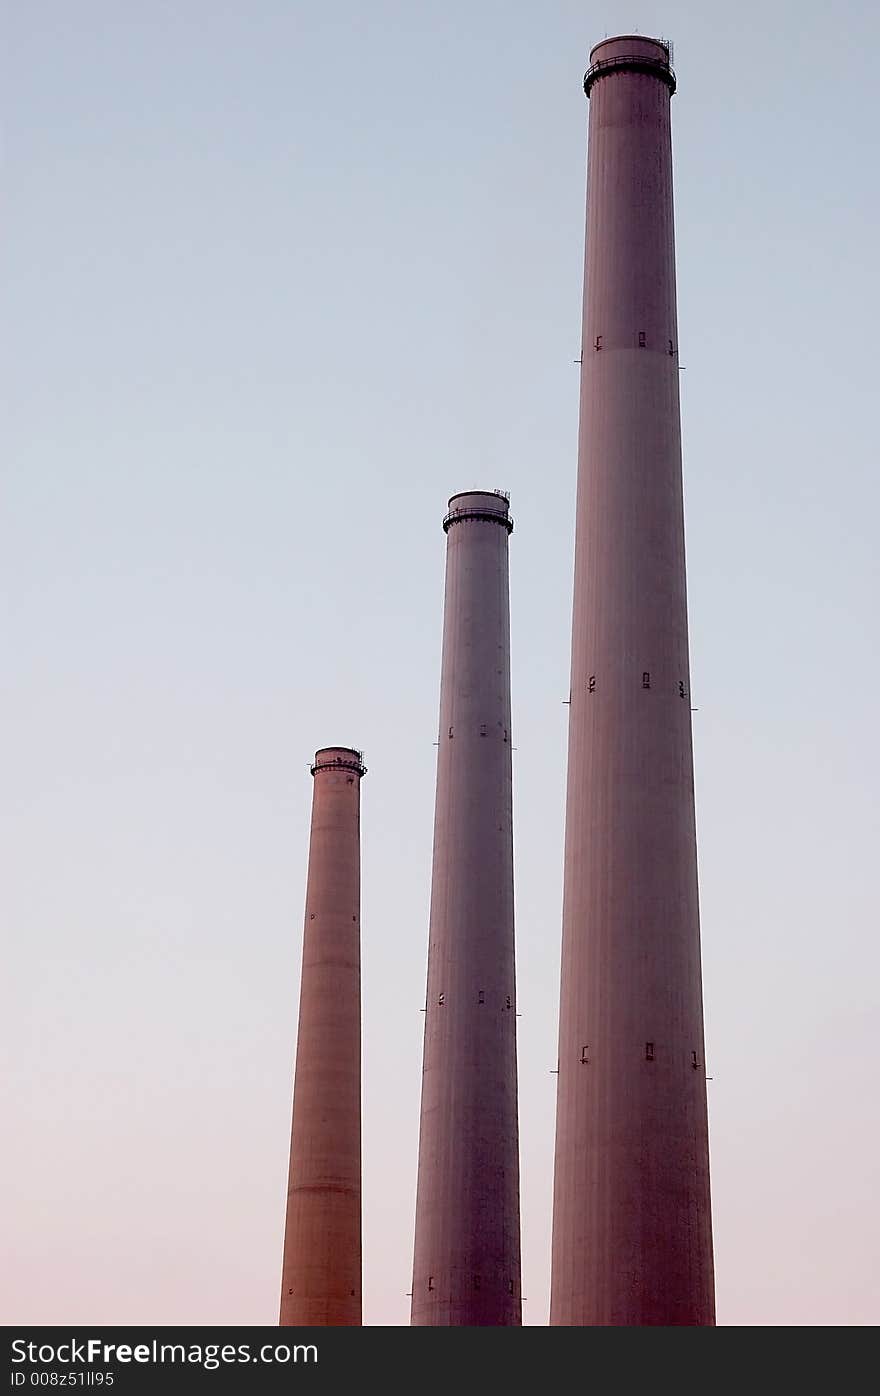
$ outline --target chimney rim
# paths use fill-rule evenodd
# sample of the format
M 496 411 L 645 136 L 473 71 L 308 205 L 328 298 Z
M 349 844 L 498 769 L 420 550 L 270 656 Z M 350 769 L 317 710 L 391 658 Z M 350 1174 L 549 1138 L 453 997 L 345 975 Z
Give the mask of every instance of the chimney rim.
M 356 770 L 358 774 L 362 776 L 366 773 L 367 769 L 364 763 L 364 754 L 362 750 L 351 747 L 339 745 L 330 745 L 316 750 L 314 761 L 310 768 L 313 777 L 318 770 L 343 770 L 347 769 Z M 334 753 L 334 759 L 321 760 L 327 757 L 330 753 Z
M 676 78 L 672 63 L 671 41 L 640 35 L 617 35 L 602 40 L 590 49 L 590 64 L 584 76 L 584 89 L 586 96 L 590 97 L 592 88 L 598 79 L 619 72 L 637 72 L 660 79 L 669 88 L 670 96 L 676 92 Z M 630 43 L 644 45 L 648 51 L 613 52 L 607 57 L 595 57 L 606 45 Z
M 648 35 L 623 33 L 608 36 L 594 44 L 590 50 L 590 58 L 599 49 L 608 44 L 629 41 L 651 44 L 663 50 L 671 62 L 670 44 L 669 40 Z

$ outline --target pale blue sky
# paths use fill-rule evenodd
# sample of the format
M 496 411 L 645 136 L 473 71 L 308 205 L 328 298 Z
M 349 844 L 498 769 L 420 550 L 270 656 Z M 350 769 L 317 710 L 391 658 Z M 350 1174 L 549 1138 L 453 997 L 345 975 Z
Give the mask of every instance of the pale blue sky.
M 5 1322 L 270 1323 L 276 1321 L 313 749 L 333 742 L 363 746 L 370 771 L 363 785 L 365 1321 L 408 1321 L 437 712 L 446 497 L 468 486 L 509 489 L 516 523 L 511 550 L 524 1261 L 527 1322 L 546 1323 L 575 472 L 587 104 L 580 85 L 592 42 L 633 29 L 673 38 L 679 87 L 673 106 L 691 637 L 719 1322 L 726 1324 L 876 1323 L 880 1318 L 877 1206 L 877 522 L 877 7 L 872 3 L 490 3 L 31 0 L 7 15 L 3 106 L 4 340 L 2 848 L 10 1145 L 3 1157 L 4 1226 L 14 1258 L 0 1295 Z

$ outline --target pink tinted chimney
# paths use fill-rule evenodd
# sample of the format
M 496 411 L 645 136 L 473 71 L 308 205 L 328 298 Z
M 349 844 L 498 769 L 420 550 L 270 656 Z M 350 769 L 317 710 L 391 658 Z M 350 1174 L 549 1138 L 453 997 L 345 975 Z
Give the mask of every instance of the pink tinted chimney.
M 342 746 L 318 750 L 312 770 L 314 779 L 283 1266 L 280 1317 L 282 1326 L 359 1326 L 362 1321 L 361 1278 L 361 1068 L 360 975 L 360 781 L 366 770 L 361 752 Z
M 416 1326 L 517 1325 L 521 1323 L 520 1246 L 514 934 L 508 567 L 508 537 L 513 526 L 505 494 L 475 491 L 452 496 L 446 518 L 447 553 L 438 757 L 411 1323 Z
M 608 38 L 594 48 L 584 84 L 590 101 L 587 218 L 566 830 L 552 1266 L 551 1325 L 712 1325 L 714 1302 L 681 467 L 670 102 L 675 86 L 667 45 L 643 36 Z

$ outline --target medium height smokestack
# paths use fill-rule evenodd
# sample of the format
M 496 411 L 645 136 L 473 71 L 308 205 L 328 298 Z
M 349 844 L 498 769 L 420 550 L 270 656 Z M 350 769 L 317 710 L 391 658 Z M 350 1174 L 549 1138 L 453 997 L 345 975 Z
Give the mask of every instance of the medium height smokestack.
M 340 746 L 318 750 L 312 770 L 314 779 L 283 1269 L 280 1320 L 283 1326 L 359 1326 L 362 1321 L 361 1278 L 361 1077 L 360 1002 L 360 781 L 366 770 L 361 752 Z
M 681 470 L 670 106 L 675 81 L 665 43 L 626 35 L 595 46 L 584 84 L 590 103 L 587 223 L 565 864 L 551 1315 L 555 1325 L 712 1325 L 714 1307 Z
M 412 1306 L 412 1325 L 455 1326 L 520 1325 L 521 1309 L 514 932 L 508 570 L 508 537 L 513 525 L 504 494 L 474 491 L 452 496 L 446 518 L 447 556 L 439 736 Z

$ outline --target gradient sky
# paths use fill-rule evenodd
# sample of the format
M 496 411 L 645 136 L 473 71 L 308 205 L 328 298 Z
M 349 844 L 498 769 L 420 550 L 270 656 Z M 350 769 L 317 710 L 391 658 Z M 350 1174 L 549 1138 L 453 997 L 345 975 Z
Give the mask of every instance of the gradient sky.
M 407 1323 L 415 1185 L 447 496 L 467 487 L 508 488 L 516 524 L 511 546 L 524 1289 L 528 1323 L 547 1321 L 559 950 L 587 106 L 580 83 L 592 42 L 634 28 L 675 40 L 674 144 L 694 721 L 719 1323 L 866 1324 L 879 1322 L 877 852 L 878 552 L 876 71 L 880 16 L 875 3 L 688 3 L 354 0 L 29 0 L 6 15 L 3 147 L 5 189 L 2 744 L 5 1120 L 12 1124 L 0 1166 L 6 1265 L 0 1302 L 4 1323 L 275 1323 L 277 1315 L 311 781 L 307 767 L 316 746 L 343 742 L 364 748 L 363 853 L 365 1322 Z

